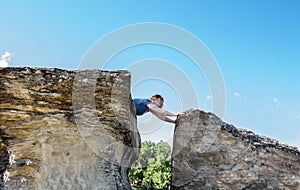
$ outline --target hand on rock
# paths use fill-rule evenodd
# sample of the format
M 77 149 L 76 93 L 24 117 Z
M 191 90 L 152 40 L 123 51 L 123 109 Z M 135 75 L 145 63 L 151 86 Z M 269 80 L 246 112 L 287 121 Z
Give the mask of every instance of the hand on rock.
M 180 116 L 184 114 L 183 112 L 178 112 L 176 113 L 178 117 L 179 116 Z

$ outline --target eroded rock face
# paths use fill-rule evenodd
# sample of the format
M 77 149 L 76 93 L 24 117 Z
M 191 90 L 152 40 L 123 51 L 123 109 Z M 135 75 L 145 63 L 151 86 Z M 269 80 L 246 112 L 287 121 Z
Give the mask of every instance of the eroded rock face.
M 133 110 L 130 92 L 130 73 L 123 71 L 110 72 L 97 70 L 81 71 L 69 71 L 57 69 L 21 68 L 1 68 L 0 74 L 0 189 L 126 189 L 131 189 L 127 175 L 128 169 L 137 158 L 140 145 L 140 138 L 136 126 L 136 117 Z
M 190 110 L 177 120 L 174 136 L 172 171 L 172 189 L 217 189 L 231 190 L 244 189 L 279 189 L 300 190 L 300 153 L 297 148 L 281 144 L 277 141 L 265 137 L 259 136 L 250 131 L 239 129 L 222 121 L 215 115 L 198 110 Z

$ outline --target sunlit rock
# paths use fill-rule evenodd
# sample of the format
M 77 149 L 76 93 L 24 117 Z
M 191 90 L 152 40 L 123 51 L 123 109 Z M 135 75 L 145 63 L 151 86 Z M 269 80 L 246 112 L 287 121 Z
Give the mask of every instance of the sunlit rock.
M 222 121 L 212 113 L 208 113 L 198 110 L 189 110 L 177 120 L 174 136 L 172 171 L 172 189 L 201 189 L 205 190 L 214 189 L 234 190 L 241 189 L 255 189 L 259 190 L 264 189 L 279 189 L 300 190 L 300 153 L 297 148 L 282 144 L 275 140 L 254 134 L 253 132 L 242 129 L 238 129 L 233 126 Z
M 133 111 L 130 89 L 130 73 L 126 71 L 118 71 L 112 72 L 96 70 L 76 71 L 69 71 L 57 69 L 25 68 L 0 68 L 0 75 L 0 189 L 87 189 L 131 189 L 127 175 L 128 169 L 137 158 L 140 145 L 140 139 L 136 126 L 136 117 Z

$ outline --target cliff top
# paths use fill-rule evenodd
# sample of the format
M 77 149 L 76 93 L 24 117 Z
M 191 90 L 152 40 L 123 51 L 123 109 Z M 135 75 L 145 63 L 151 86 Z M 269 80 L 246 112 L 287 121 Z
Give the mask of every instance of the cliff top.
M 288 152 L 289 153 L 295 153 L 296 155 L 300 155 L 300 151 L 299 151 L 298 147 L 292 146 L 285 144 L 281 143 L 277 140 L 264 136 L 256 134 L 253 132 L 249 130 L 240 128 L 236 128 L 234 125 L 223 122 L 219 117 L 212 113 L 203 111 L 198 109 L 191 109 L 184 112 L 184 115 L 180 116 L 181 117 L 186 117 L 193 113 L 194 112 L 199 112 L 200 116 L 200 117 L 204 117 L 205 115 L 214 118 L 212 119 L 221 126 L 220 130 L 226 131 L 232 135 L 233 136 L 242 139 L 244 142 L 249 143 L 257 147 L 270 147 L 283 150 Z

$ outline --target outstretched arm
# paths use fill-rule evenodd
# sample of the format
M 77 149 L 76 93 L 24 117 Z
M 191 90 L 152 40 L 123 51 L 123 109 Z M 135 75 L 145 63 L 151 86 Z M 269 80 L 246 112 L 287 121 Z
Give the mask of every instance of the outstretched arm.
M 159 108 L 155 105 L 153 104 L 149 104 L 148 106 L 151 113 L 158 117 L 160 119 L 167 122 L 174 123 L 177 121 L 175 120 L 173 120 L 167 117 L 168 116 L 178 116 L 176 115 L 171 113 L 163 110 Z
M 175 116 L 182 115 L 182 112 L 173 113 L 165 110 L 164 113 L 165 111 L 166 116 Z

